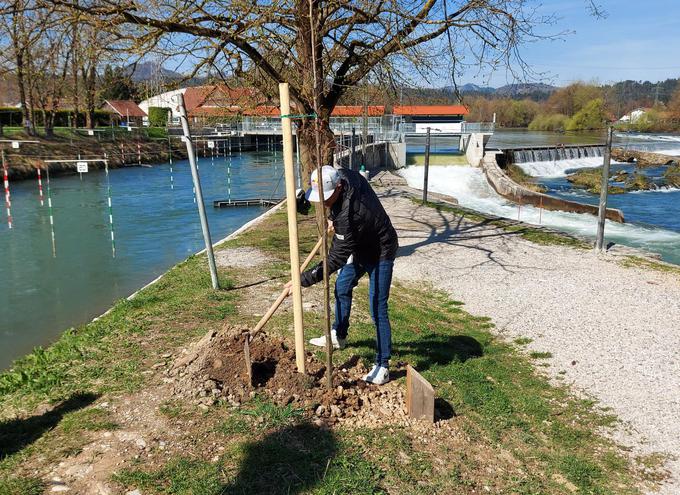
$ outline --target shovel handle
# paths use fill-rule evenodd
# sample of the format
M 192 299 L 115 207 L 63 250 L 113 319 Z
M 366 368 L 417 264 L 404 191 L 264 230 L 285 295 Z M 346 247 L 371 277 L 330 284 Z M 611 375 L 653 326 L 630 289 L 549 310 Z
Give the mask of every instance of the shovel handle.
M 289 296 L 289 289 L 285 287 L 276 300 L 250 333 L 250 338 L 254 337 L 264 326 L 271 317 L 276 311 L 284 300 Z M 300 270 L 302 272 L 304 271 L 322 246 L 323 239 L 321 237 L 302 264 Z

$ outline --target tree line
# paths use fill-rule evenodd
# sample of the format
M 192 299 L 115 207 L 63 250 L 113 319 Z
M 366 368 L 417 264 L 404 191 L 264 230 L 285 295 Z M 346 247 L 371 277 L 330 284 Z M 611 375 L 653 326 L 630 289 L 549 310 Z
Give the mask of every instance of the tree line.
M 577 82 L 555 90 L 545 101 L 538 102 L 531 99 L 492 98 L 479 96 L 464 100 L 470 109 L 469 121 L 491 121 L 495 113 L 497 125 L 504 127 L 526 127 L 533 130 L 566 131 L 600 129 L 637 109 L 644 108 L 644 114 L 633 117 L 632 123 L 618 124 L 626 130 L 647 131 L 669 131 L 680 130 L 680 86 L 677 79 L 670 79 L 660 84 L 623 82 L 610 85 L 599 85 L 591 83 Z

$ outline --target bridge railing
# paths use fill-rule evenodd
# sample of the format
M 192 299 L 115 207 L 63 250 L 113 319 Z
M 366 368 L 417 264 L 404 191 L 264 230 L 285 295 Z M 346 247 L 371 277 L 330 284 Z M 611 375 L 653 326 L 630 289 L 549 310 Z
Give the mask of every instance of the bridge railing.
M 462 128 L 462 132 L 467 133 L 493 133 L 495 129 L 495 123 L 491 122 L 480 122 L 476 123 L 468 122 L 463 122 Z

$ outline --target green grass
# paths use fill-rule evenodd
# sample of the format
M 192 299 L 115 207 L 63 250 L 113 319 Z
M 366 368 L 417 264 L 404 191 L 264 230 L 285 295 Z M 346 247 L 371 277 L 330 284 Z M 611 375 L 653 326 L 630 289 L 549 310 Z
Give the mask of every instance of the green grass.
M 72 433 L 86 430 L 91 431 L 111 430 L 115 429 L 119 426 L 110 419 L 111 413 L 107 410 L 96 408 L 90 408 L 71 413 L 64 417 L 61 421 L 59 426 L 64 433 Z
M 552 387 L 517 346 L 528 344 L 528 338 L 506 343 L 494 336 L 490 319 L 466 314 L 462 304 L 435 290 L 395 282 L 390 301 L 390 315 L 393 327 L 393 362 L 409 362 L 434 385 L 442 412 L 450 410 L 452 431 L 434 439 L 395 424 L 373 429 L 318 428 L 296 407 L 275 404 L 262 395 L 236 408 L 216 404 L 206 412 L 186 402 L 167 398 L 157 408 L 162 419 L 183 433 L 181 451 L 156 452 L 153 465 L 131 460 L 112 477 L 122 492 L 136 488 L 147 494 L 287 493 L 401 493 L 405 494 L 484 493 L 487 485 L 492 493 L 541 494 L 571 494 L 567 481 L 584 493 L 638 494 L 635 482 L 639 478 L 616 446 L 596 433 L 614 422 L 591 402 L 575 399 L 566 387 Z M 5 420 L 0 425 L 0 437 L 22 426 L 32 434 L 17 433 L 8 444 L 19 446 L 0 459 L 0 493 L 39 493 L 42 487 L 32 474 L 77 453 L 101 431 L 126 427 L 98 403 L 115 401 L 153 385 L 152 375 L 144 374 L 167 352 L 174 352 L 225 321 L 244 325 L 256 319 L 255 315 L 238 313 L 239 289 L 212 292 L 205 257 L 192 256 L 131 301 L 122 300 L 103 318 L 65 333 L 53 346 L 37 350 L 0 375 L 0 402 Z M 285 212 L 279 211 L 262 225 L 217 249 L 246 245 L 258 247 L 280 260 L 261 269 L 270 276 L 286 274 L 287 238 Z M 365 280 L 357 287 L 348 348 L 333 355 L 337 364 L 357 355 L 370 364 L 375 354 L 375 337 L 367 306 L 367 285 Z M 41 401 L 58 405 L 54 412 L 38 415 L 34 427 L 28 428 L 30 421 L 14 418 L 12 411 L 30 411 Z M 300 220 L 300 240 L 305 253 L 317 239 L 312 216 Z M 266 331 L 290 336 L 291 315 L 276 314 Z M 323 325 L 318 312 L 305 313 L 307 336 L 319 333 Z M 221 284 L 234 288 L 240 284 L 239 271 L 220 271 Z M 257 294 L 270 298 L 272 289 L 265 286 Z
M 622 265 L 626 267 L 633 267 L 653 270 L 674 275 L 680 275 L 680 267 L 668 264 L 668 263 L 657 262 L 652 260 L 636 256 L 626 256 L 621 262 Z
M 529 354 L 530 358 L 535 359 L 548 359 L 553 357 L 552 353 L 548 352 L 530 352 Z

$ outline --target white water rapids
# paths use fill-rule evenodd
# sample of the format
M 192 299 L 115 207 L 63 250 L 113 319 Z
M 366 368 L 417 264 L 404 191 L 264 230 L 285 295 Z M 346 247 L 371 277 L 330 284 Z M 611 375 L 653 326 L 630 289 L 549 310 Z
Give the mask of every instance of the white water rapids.
M 465 166 L 432 166 L 429 171 L 429 190 L 435 192 L 455 197 L 461 205 L 481 212 L 511 219 L 518 220 L 518 206 L 506 200 L 496 193 L 488 183 L 481 169 Z M 621 244 L 639 247 L 650 251 L 664 254 L 670 261 L 679 262 L 677 253 L 680 249 L 680 233 L 670 230 L 630 223 L 623 224 L 607 221 L 605 232 L 606 242 L 614 241 Z M 520 221 L 539 225 L 539 215 L 543 225 L 562 231 L 587 237 L 594 238 L 596 232 L 597 218 L 592 215 L 543 210 L 540 214 L 538 208 L 525 205 L 520 208 Z M 422 189 L 424 170 L 422 166 L 410 166 L 399 171 L 411 187 Z M 545 176 L 555 171 L 551 168 L 555 162 L 538 162 L 546 169 L 536 171 Z M 597 159 L 600 163 L 602 158 L 584 158 L 565 161 L 585 163 L 580 167 L 593 166 L 589 162 Z M 580 163 L 570 163 L 564 170 L 571 168 Z

